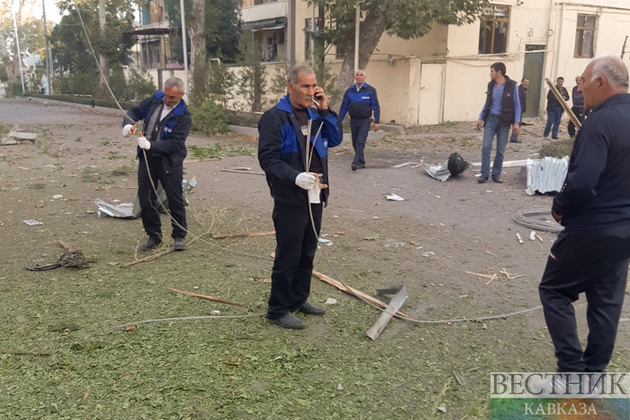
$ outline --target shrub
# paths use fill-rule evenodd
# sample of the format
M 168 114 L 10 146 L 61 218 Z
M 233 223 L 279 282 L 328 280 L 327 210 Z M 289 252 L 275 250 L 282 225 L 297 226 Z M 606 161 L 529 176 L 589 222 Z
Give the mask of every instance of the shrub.
M 201 132 L 209 136 L 221 133 L 225 133 L 230 131 L 228 125 L 228 119 L 227 114 L 223 107 L 212 100 L 206 100 L 203 104 L 192 111 L 192 129 L 196 131 Z

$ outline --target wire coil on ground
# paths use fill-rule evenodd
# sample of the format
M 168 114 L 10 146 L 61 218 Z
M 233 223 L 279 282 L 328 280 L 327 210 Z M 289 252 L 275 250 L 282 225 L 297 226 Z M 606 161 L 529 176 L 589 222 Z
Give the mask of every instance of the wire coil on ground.
M 514 214 L 513 219 L 517 224 L 534 230 L 551 232 L 556 233 L 562 231 L 564 228 L 551 217 L 551 207 L 536 206 L 519 209 L 521 210 Z M 539 216 L 547 216 L 544 218 Z

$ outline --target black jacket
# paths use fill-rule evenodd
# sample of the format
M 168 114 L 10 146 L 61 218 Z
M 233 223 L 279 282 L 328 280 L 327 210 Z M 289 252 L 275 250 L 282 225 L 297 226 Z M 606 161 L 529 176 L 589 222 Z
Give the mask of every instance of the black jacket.
M 513 97 L 516 85 L 514 81 L 507 76 L 505 76 L 505 84 L 501 103 L 500 126 L 508 126 L 514 124 L 515 120 L 515 112 L 514 97 Z M 492 96 L 495 85 L 495 81 L 490 81 L 487 88 L 487 96 L 484 111 L 483 118 L 484 124 L 489 116 L 492 102 Z
M 258 157 L 260 165 L 265 173 L 272 197 L 279 202 L 290 205 L 303 206 L 308 204 L 308 192 L 294 184 L 298 174 L 306 171 L 306 156 L 304 152 L 306 145 L 306 138 L 302 133 L 299 121 L 295 115 L 287 94 L 278 104 L 263 114 L 258 124 L 259 138 Z M 330 110 L 318 112 L 308 107 L 309 119 L 313 120 L 311 134 L 311 139 L 320 158 L 323 172 L 322 183 L 330 185 L 328 178 L 328 147 L 338 146 L 342 141 L 342 134 L 338 126 L 338 119 L 336 114 Z M 321 201 L 327 203 L 329 188 L 323 188 L 321 194 Z M 314 138 L 322 124 L 320 135 Z
M 561 106 L 559 102 L 556 98 L 552 90 L 550 88 L 547 95 L 547 106 L 546 111 L 555 111 L 555 109 Z M 565 100 L 569 100 L 569 95 L 567 90 L 564 86 L 560 88 L 556 87 L 561 95 Z M 564 110 L 562 107 L 562 113 Z
M 191 115 L 183 98 L 174 109 L 162 120 L 156 123 L 159 127 L 159 134 L 157 140 L 151 142 L 151 149 L 146 153 L 161 156 L 165 172 L 168 174 L 176 170 L 180 170 L 187 153 L 185 142 L 191 128 Z M 163 102 L 164 92 L 158 91 L 152 96 L 144 100 L 141 104 L 127 111 L 128 118 L 124 118 L 123 127 L 130 123 L 129 119 L 134 123 L 140 120 L 148 121 L 150 117 L 159 105 Z M 143 159 L 141 150 L 138 146 L 137 151 L 138 158 Z
M 572 230 L 585 230 L 630 224 L 630 94 L 618 94 L 607 99 L 593 110 L 578 133 L 572 151 L 567 175 L 561 191 L 553 200 L 553 211 L 562 216 L 561 224 Z

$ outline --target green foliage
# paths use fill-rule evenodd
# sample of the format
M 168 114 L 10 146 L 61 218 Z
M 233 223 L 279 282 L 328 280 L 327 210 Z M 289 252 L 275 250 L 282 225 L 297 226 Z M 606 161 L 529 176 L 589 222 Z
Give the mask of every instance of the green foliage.
M 207 64 L 201 56 L 203 54 L 199 54 L 195 60 L 194 69 L 192 77 L 192 86 L 190 94 L 191 102 L 191 108 L 196 108 L 202 105 L 208 98 L 208 75 Z
M 266 69 L 259 61 L 257 51 L 253 50 L 247 41 L 248 36 L 244 36 L 240 42 L 246 52 L 245 58 L 240 64 L 242 67 L 238 75 L 238 90 L 240 95 L 245 98 L 252 113 L 262 109 L 262 99 L 266 92 Z
M 132 0 L 107 0 L 106 5 L 106 25 L 103 35 L 101 32 L 98 17 L 98 0 L 86 0 L 78 4 L 71 0 L 61 0 L 58 5 L 61 12 L 67 12 L 62 18 L 60 23 L 52 29 L 50 39 L 52 52 L 56 65 L 62 73 L 66 71 L 77 71 L 86 72 L 90 69 L 96 69 L 96 64 L 77 11 L 78 7 L 94 51 L 97 55 L 102 54 L 108 57 L 110 65 L 113 69 L 117 65 L 129 64 L 131 47 L 135 44 L 135 40 L 129 32 L 133 31 L 133 16 L 134 4 Z
M 229 132 L 227 113 L 223 107 L 215 102 L 211 99 L 207 99 L 201 106 L 192 109 L 192 129 L 210 136 L 220 133 L 224 133 Z
M 134 93 L 136 95 L 131 99 L 141 99 L 146 97 L 154 93 L 157 89 L 151 77 L 146 69 L 142 69 L 138 71 L 130 67 L 128 77 L 127 84 L 129 91 Z
M 331 66 L 326 63 L 325 58 L 325 50 L 321 47 L 317 47 L 315 50 L 315 61 L 312 66 L 315 73 L 318 85 L 321 86 L 328 97 L 333 98 L 337 97 L 341 93 L 336 86 L 338 76 L 331 71 Z
M 234 86 L 236 82 L 236 79 L 233 73 L 229 71 L 226 65 L 222 63 L 216 63 L 211 60 L 209 67 L 209 78 L 208 91 L 213 97 L 217 97 L 221 100 L 223 107 L 227 109 L 227 102 L 234 98 Z
M 219 143 L 217 143 L 213 146 L 199 146 L 191 145 L 187 148 L 191 151 L 192 156 L 199 159 L 216 158 L 221 158 L 221 151 L 222 149 Z
M 134 99 L 135 95 L 128 89 L 123 69 L 121 65 L 116 65 L 111 67 L 111 72 L 109 80 L 110 87 L 114 95 L 118 99 L 127 100 Z M 107 92 L 106 97 L 110 97 L 109 91 Z
M 239 47 L 239 41 L 242 31 L 242 23 L 239 16 L 239 3 L 229 0 L 205 0 L 205 22 L 206 52 L 209 57 L 217 57 L 229 63 L 235 63 L 241 55 L 241 51 Z M 183 62 L 182 55 L 180 1 L 176 0 L 165 0 L 165 9 L 168 16 L 172 34 L 170 38 L 170 45 L 174 61 Z M 185 0 L 184 5 L 186 12 L 186 20 L 188 26 L 192 20 L 191 11 L 191 0 Z M 187 45 L 191 44 L 187 34 Z
M 273 103 L 278 101 L 287 94 L 287 69 L 281 66 L 276 66 L 271 81 L 270 93 L 273 95 L 269 100 Z
M 53 78 L 53 91 L 59 94 L 90 95 L 94 95 L 98 90 L 98 77 L 95 70 L 89 70 L 85 72 L 78 70 L 66 76 L 62 75 L 55 75 Z

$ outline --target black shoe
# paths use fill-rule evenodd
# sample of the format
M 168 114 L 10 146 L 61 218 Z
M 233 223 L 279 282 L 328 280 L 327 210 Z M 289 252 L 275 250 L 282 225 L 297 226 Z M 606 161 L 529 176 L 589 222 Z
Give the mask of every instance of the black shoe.
M 478 178 L 478 183 L 484 183 L 488 181 L 488 177 L 486 176 L 480 176 L 482 177 Z
M 357 165 L 353 163 L 351 166 L 351 170 L 354 171 L 356 171 L 358 167 Z
M 492 177 L 493 182 L 498 183 L 503 183 L 503 181 L 499 178 L 501 177 Z
M 363 163 L 363 165 L 359 165 L 358 168 L 359 169 L 364 169 L 366 167 Z
M 560 138 L 556 137 L 552 137 L 553 140 L 557 140 Z
M 174 238 L 174 250 L 177 251 L 181 251 L 186 249 L 186 243 L 185 238 L 181 237 L 177 237 L 179 238 Z
M 522 143 L 522 141 L 516 140 L 510 140 L 510 143 Z
M 291 313 L 289 313 L 284 316 L 280 318 L 276 319 L 268 319 L 269 322 L 279 325 L 283 328 L 290 329 L 304 329 L 305 325 L 303 321 L 296 317 Z
M 317 315 L 321 315 L 325 314 L 325 308 L 320 306 L 314 305 L 311 303 L 307 301 L 298 309 L 298 311 L 306 314 Z
M 139 247 L 144 251 L 148 251 L 152 250 L 161 244 L 161 240 L 159 237 L 155 236 L 150 236 L 148 240 L 143 244 Z

